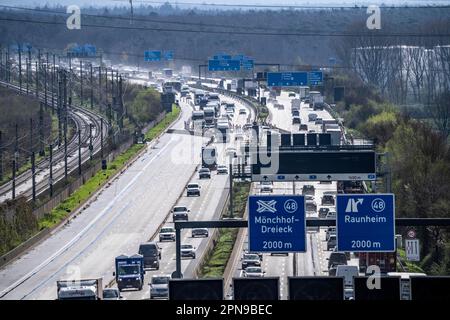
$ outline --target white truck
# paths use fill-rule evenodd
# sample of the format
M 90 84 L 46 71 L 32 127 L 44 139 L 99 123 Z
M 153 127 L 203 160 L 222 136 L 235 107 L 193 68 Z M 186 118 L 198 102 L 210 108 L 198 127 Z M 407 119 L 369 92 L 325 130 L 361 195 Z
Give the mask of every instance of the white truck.
M 103 300 L 103 294 L 102 277 L 97 279 L 68 280 L 63 280 L 57 281 L 57 292 L 58 300 Z
M 315 110 L 320 106 L 322 106 L 324 102 L 324 98 L 320 92 L 318 91 L 311 91 L 309 92 L 310 102 L 310 107 L 311 107 Z M 320 107 L 321 109 L 324 107 Z
M 213 128 L 215 124 L 215 108 L 213 107 L 205 107 L 203 110 L 204 114 L 205 126 L 207 128 Z

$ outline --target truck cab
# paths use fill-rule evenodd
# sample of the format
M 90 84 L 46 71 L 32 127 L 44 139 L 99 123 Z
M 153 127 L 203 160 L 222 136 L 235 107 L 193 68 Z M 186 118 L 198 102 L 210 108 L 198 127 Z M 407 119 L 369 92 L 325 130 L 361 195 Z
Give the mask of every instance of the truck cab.
M 100 278 L 98 279 L 92 279 L 70 280 L 63 280 L 57 281 L 57 294 L 58 300 L 103 300 L 103 294 L 102 279 Z
M 117 284 L 119 291 L 122 291 L 123 289 L 134 288 L 141 290 L 143 286 L 145 270 L 144 269 L 144 256 L 140 254 L 136 254 L 131 256 L 121 255 L 115 258 L 115 266 L 116 270 L 114 274 Z

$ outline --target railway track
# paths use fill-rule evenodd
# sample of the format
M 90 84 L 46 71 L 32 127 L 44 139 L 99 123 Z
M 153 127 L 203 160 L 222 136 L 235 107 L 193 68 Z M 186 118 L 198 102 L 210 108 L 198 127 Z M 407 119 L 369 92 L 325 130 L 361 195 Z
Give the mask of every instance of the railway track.
M 89 110 L 76 106 L 72 106 L 68 111 L 68 119 L 75 124 L 76 132 L 81 131 L 81 162 L 83 164 L 89 160 L 90 156 L 89 144 L 90 140 L 90 126 L 92 123 L 92 134 L 93 156 L 100 152 L 101 138 L 100 134 L 101 124 L 101 116 Z M 45 192 L 49 187 L 50 163 L 48 156 L 36 164 L 35 178 L 36 182 L 36 197 Z M 58 145 L 57 143 L 53 149 L 53 185 L 63 179 L 65 175 L 64 160 L 65 154 L 63 141 Z M 31 168 L 16 177 L 16 196 L 25 196 L 29 201 L 32 197 L 32 175 Z M 68 175 L 78 169 L 78 135 L 76 134 L 67 142 L 68 168 Z M 0 186 L 0 203 L 8 199 L 12 199 L 12 180 Z M 0 84 L 16 91 L 20 92 L 19 86 L 0 81 Z M 104 118 L 103 137 L 107 135 L 109 126 L 108 122 Z M 52 93 L 47 93 L 47 105 L 51 107 Z M 39 101 L 44 103 L 45 99 L 43 92 L 39 96 Z M 29 91 L 29 95 L 35 97 L 34 91 Z M 26 94 L 22 88 L 21 93 Z

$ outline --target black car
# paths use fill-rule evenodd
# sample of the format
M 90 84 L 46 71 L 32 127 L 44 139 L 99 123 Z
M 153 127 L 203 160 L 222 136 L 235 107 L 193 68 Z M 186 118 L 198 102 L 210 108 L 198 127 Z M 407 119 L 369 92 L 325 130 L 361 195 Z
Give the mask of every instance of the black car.
M 347 265 L 347 257 L 345 253 L 337 252 L 333 252 L 330 255 L 329 259 L 328 257 L 328 269 L 332 268 L 333 266 L 340 265 Z
M 191 230 L 191 235 L 194 239 L 194 237 L 208 237 L 209 235 L 208 229 L 206 228 L 195 228 Z
M 315 193 L 315 187 L 312 185 L 304 185 L 302 189 L 302 195 L 314 195 Z
M 322 200 L 322 205 L 335 205 L 335 200 L 333 195 L 323 195 Z
M 330 209 L 328 208 L 320 208 L 318 214 L 319 212 L 319 218 L 324 219 L 325 219 Z
M 140 244 L 138 253 L 142 255 L 144 258 L 144 268 L 154 268 L 159 271 L 159 261 L 161 258 L 161 249 L 157 244 L 156 242 L 147 242 L 147 243 Z

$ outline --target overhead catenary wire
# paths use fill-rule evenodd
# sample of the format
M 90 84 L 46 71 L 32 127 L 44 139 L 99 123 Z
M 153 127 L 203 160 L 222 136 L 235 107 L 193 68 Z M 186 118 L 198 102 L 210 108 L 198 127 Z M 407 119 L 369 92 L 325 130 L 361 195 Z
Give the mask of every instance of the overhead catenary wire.
M 83 23 L 83 28 L 115 29 L 122 30 L 148 31 L 163 32 L 197 33 L 233 35 L 252 36 L 284 36 L 307 37 L 364 37 L 368 36 L 373 37 L 380 37 L 384 38 L 393 37 L 397 38 L 404 37 L 434 38 L 441 37 L 441 38 L 450 37 L 450 33 L 437 33 L 433 34 L 427 33 L 384 33 L 373 31 L 355 33 L 345 32 L 337 32 L 333 33 L 327 32 L 263 32 L 241 31 L 208 30 L 180 29 L 171 28 L 132 26 L 103 25 L 87 23 Z M 1 17 L 0 21 L 18 22 L 30 24 L 55 25 L 62 25 L 66 26 L 66 22 L 27 19 L 11 18 Z

